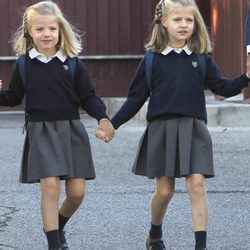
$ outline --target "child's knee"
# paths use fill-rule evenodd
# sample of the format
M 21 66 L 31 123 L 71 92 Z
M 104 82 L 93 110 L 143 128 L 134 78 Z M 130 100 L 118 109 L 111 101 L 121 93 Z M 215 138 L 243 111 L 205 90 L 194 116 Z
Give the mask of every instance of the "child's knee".
M 66 196 L 68 200 L 70 200 L 71 203 L 77 203 L 77 204 L 82 202 L 84 198 L 84 194 L 85 195 L 84 189 L 78 190 L 80 189 L 73 189 L 75 190 L 71 190 L 71 191 L 66 193 Z
M 40 183 L 41 183 L 41 191 L 43 196 L 48 196 L 52 198 L 59 198 L 61 189 L 60 186 L 60 180 L 57 178 L 44 178 L 46 179 L 42 179 Z
M 190 182 L 188 186 L 187 185 L 187 189 L 189 196 L 193 197 L 194 196 L 204 196 L 206 192 L 205 188 L 205 184 L 203 180 L 198 180 Z
M 158 199 L 159 200 L 163 203 L 169 202 L 172 198 L 174 194 L 174 191 L 172 190 L 162 190 L 158 189 L 154 192 L 156 193 L 154 194 Z

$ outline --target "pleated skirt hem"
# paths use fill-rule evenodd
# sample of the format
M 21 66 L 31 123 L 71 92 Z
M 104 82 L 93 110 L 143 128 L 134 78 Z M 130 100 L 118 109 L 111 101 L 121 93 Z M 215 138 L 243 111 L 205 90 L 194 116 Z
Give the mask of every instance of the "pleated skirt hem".
M 39 122 L 29 122 L 27 126 L 27 130 L 24 143 L 19 182 L 24 183 L 35 183 L 40 181 L 40 179 L 50 177 L 58 177 L 62 180 L 65 180 L 75 178 L 83 178 L 87 180 L 95 178 L 95 173 L 91 150 L 88 134 L 80 120 L 73 120 L 71 121 Z
M 148 178 L 152 178 L 165 176 L 178 178 L 187 176 L 198 173 L 203 175 L 207 178 L 214 177 L 212 143 L 210 135 L 206 125 L 204 121 L 188 117 L 182 117 L 180 118 L 172 119 L 168 120 L 160 119 L 155 120 L 149 123 L 144 133 L 141 138 L 135 160 L 133 165 L 132 172 L 137 175 L 147 176 Z

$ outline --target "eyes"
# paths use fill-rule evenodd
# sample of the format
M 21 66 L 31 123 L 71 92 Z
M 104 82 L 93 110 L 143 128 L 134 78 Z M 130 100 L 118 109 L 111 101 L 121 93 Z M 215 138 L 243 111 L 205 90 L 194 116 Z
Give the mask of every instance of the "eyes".
M 192 23 L 194 22 L 194 19 L 190 17 L 191 18 L 183 18 L 179 17 L 175 17 L 171 19 L 173 20 L 171 21 L 178 23 L 184 21 L 191 24 Z
M 56 26 L 51 26 L 47 27 L 43 26 L 34 26 L 30 29 L 34 31 L 32 32 L 41 33 L 46 32 L 50 32 L 55 33 L 59 31 L 59 27 L 55 25 Z
M 52 27 L 54 26 L 46 28 L 44 27 L 36 27 L 33 29 L 37 32 L 42 32 L 46 30 L 47 31 L 48 30 L 52 32 L 58 31 L 58 27 Z

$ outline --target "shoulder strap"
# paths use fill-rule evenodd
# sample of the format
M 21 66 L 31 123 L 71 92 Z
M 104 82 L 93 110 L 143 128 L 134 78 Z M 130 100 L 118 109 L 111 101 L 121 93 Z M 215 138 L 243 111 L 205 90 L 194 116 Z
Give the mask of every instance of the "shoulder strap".
M 200 66 L 199 69 L 202 79 L 202 80 L 205 85 L 206 75 L 206 58 L 204 54 L 198 54 L 198 61 Z M 204 110 L 205 116 L 205 123 L 207 123 L 207 113 L 206 106 Z M 204 88 L 206 87 L 204 84 Z
M 25 71 L 25 61 L 26 55 L 22 55 L 17 58 L 17 62 L 19 75 L 22 81 L 23 85 L 24 89 L 25 87 L 26 80 Z M 23 128 L 23 134 L 26 129 L 28 121 L 28 115 L 26 111 L 27 102 L 25 105 L 25 122 Z
M 150 91 L 151 93 L 152 88 L 152 84 L 151 86 L 152 80 L 152 66 L 154 53 L 151 50 L 147 51 L 147 52 L 145 56 L 146 62 L 146 73 L 147 83 Z
M 203 82 L 205 83 L 206 75 L 206 58 L 204 54 L 198 54 L 198 60 L 200 67 L 199 66 L 200 73 L 202 77 Z
M 22 55 L 18 57 L 17 60 L 19 74 L 24 86 L 25 86 L 25 79 L 26 81 L 25 76 L 25 55 Z
M 77 57 L 73 57 L 75 58 L 68 58 L 69 65 L 72 76 L 73 80 L 74 79 L 76 71 L 76 63 Z

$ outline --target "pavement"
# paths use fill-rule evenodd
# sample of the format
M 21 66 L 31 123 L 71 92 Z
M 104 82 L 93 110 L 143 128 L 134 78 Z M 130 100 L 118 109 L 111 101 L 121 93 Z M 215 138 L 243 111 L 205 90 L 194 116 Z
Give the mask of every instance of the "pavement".
M 145 250 L 145 239 L 147 235 L 150 223 L 150 202 L 151 196 L 154 191 L 154 181 L 143 177 L 132 175 L 131 169 L 139 140 L 145 128 L 145 121 L 141 119 L 134 119 L 121 127 L 117 132 L 115 138 L 108 144 L 96 139 L 93 132 L 97 122 L 83 113 L 81 119 L 89 134 L 97 176 L 95 180 L 87 182 L 87 188 L 84 203 L 66 227 L 66 235 L 71 250 Z M 250 111 L 247 107 L 247 117 L 230 105 L 231 109 L 230 113 L 236 121 L 228 123 L 235 126 L 221 126 L 227 122 L 223 114 L 219 120 L 221 125 L 209 127 L 214 147 L 214 164 L 216 177 L 208 180 L 207 185 L 209 208 L 208 250 L 250 250 L 250 215 L 250 173 L 249 169 L 250 155 Z M 16 249 L 21 250 L 46 250 L 46 240 L 42 230 L 39 208 L 39 196 L 40 192 L 38 184 L 22 184 L 18 183 L 19 168 L 24 137 L 22 133 L 23 119 L 23 113 L 1 113 L 0 118 L 0 140 L 1 144 L 0 157 L 0 250 Z M 163 224 L 164 238 L 167 250 L 194 250 L 194 239 L 189 200 L 186 191 L 184 179 L 176 179 L 176 192 L 171 202 Z M 228 103 L 212 107 L 222 111 Z M 209 119 L 209 124 L 216 124 L 214 120 Z M 239 117 L 246 119 L 243 124 Z M 211 99 L 211 105 L 217 105 Z

